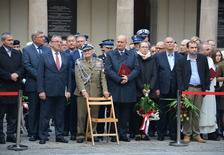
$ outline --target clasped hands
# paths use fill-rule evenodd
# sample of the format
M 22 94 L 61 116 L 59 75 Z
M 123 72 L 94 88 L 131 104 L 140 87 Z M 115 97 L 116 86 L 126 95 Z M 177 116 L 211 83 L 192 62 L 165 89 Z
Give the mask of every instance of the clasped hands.
M 121 84 L 124 84 L 128 82 L 128 77 L 126 75 L 122 75 L 122 79 Z
M 11 81 L 12 79 L 15 83 L 17 81 L 18 77 L 19 77 L 17 73 L 12 73 L 11 76 Z

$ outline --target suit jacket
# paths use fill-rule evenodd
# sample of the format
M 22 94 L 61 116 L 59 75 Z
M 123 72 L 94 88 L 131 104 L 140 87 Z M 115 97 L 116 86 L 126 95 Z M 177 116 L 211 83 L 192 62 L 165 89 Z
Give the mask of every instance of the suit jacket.
M 75 91 L 75 95 L 79 96 L 83 96 L 82 95 L 81 91 L 85 89 L 91 98 L 92 97 L 102 97 L 103 95 L 103 91 L 108 91 L 105 76 L 102 71 L 103 69 L 103 62 L 101 59 L 92 57 L 92 63 L 88 62 L 85 58 L 82 58 L 78 59 L 82 68 L 85 72 L 84 75 L 87 77 L 86 73 L 89 75 L 91 75 L 91 77 L 90 81 L 85 84 L 81 74 L 81 73 L 76 60 L 76 65 L 75 69 L 76 75 L 75 74 L 77 87 Z
M 176 68 L 178 62 L 181 57 L 183 57 L 182 55 L 176 52 L 174 52 L 175 61 L 173 70 L 171 72 L 170 66 L 168 61 L 166 52 L 161 52 L 163 53 L 157 54 L 153 57 L 156 59 L 157 69 L 157 81 L 156 90 L 160 90 L 160 93 L 165 95 L 171 92 L 172 94 L 176 94 L 177 88 Z
M 178 89 L 180 90 L 184 90 L 188 89 L 189 84 L 191 76 L 191 69 L 190 60 L 187 60 L 187 55 L 186 55 L 180 59 L 177 66 L 177 75 Z M 207 57 L 201 54 L 197 54 L 197 60 L 196 58 L 197 63 L 198 71 L 201 83 L 202 89 L 203 91 L 211 89 L 210 88 L 210 77 L 208 64 Z
M 108 88 L 110 93 L 112 94 L 114 102 L 120 102 L 125 103 L 136 102 L 137 100 L 136 84 L 135 80 L 139 73 L 139 66 L 137 58 L 135 53 L 128 51 L 130 50 L 125 49 L 125 52 L 122 57 L 116 48 L 112 51 L 109 51 L 107 54 L 105 69 L 107 77 Z M 119 83 L 122 81 L 122 77 L 119 76 L 118 73 L 121 63 L 122 63 L 128 67 L 128 68 L 133 71 L 128 75 L 127 74 L 128 79 L 128 83 L 124 84 Z
M 33 44 L 24 48 L 23 47 L 23 51 L 22 58 L 24 67 L 26 71 L 26 76 L 25 91 L 28 92 L 37 92 L 37 73 L 39 65 L 38 65 L 40 57 L 40 55 Z M 43 47 L 42 45 L 42 53 L 44 53 L 51 50 L 50 48 L 44 45 Z
M 55 61 L 53 57 L 52 51 L 51 50 L 47 52 L 40 55 L 40 61 L 38 70 L 37 81 L 37 93 L 44 92 L 46 93 L 46 96 L 65 96 L 65 89 L 67 86 L 67 91 L 71 93 L 72 92 L 71 85 L 71 74 L 70 57 L 69 55 L 63 52 L 60 52 L 62 63 L 59 72 L 58 69 L 57 69 Z
M 21 82 L 21 81 L 24 76 L 24 70 L 22 62 L 22 53 L 12 48 L 11 57 L 10 57 L 3 46 L 0 47 L 0 81 L 1 89 L 5 92 L 14 92 L 20 90 L 22 85 Z M 18 96 L 1 96 L 0 99 L 0 103 L 7 103 L 5 104 L 12 103 L 18 103 Z M 17 81 L 15 82 L 11 80 L 11 74 L 13 73 L 17 73 L 19 77 Z

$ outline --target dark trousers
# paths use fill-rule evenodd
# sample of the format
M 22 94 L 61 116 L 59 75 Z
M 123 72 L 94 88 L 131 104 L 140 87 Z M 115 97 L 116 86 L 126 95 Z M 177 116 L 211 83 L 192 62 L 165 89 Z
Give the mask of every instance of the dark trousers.
M 66 101 L 64 96 L 60 96 L 52 97 L 47 96 L 46 100 L 41 100 L 40 118 L 39 131 L 40 140 L 41 139 L 46 139 L 48 136 L 48 131 L 50 116 L 52 111 L 54 111 L 55 125 L 55 134 L 56 138 L 60 138 L 63 137 L 64 127 L 64 115 L 65 103 Z
M 3 132 L 3 122 L 4 116 L 6 113 L 7 127 L 7 133 L 6 131 L 7 136 L 14 136 L 14 134 L 16 131 L 17 123 L 18 105 L 17 103 L 13 104 L 0 104 L 0 137 L 4 137 L 6 135 Z
M 106 117 L 109 117 L 110 115 L 110 110 L 111 106 L 107 105 L 109 106 L 100 106 L 98 117 L 99 118 L 105 118 L 105 109 L 106 111 Z M 98 123 L 97 126 L 97 133 L 100 134 L 104 133 L 105 123 Z M 107 123 L 107 128 L 109 124 L 110 123 Z
M 127 134 L 127 130 L 128 126 L 127 124 L 129 120 L 129 115 L 130 103 L 118 103 L 114 102 L 114 106 L 115 114 L 116 118 L 118 118 L 117 129 L 118 127 L 118 132 L 119 136 L 125 137 Z M 115 123 L 110 123 L 112 124 L 111 133 L 115 133 L 114 124 Z
M 64 133 L 65 131 L 69 132 L 70 130 L 70 120 L 71 116 L 70 118 L 71 112 L 71 103 L 66 102 L 65 109 L 64 124 Z
M 172 101 L 167 100 L 159 99 L 158 106 L 159 104 L 160 112 L 159 114 L 160 120 L 157 121 L 157 132 L 159 137 L 165 136 L 166 131 L 167 127 L 168 125 L 169 127 L 169 132 L 171 137 L 176 137 L 177 133 L 177 128 L 176 113 L 175 109 L 173 109 L 169 111 L 168 112 L 169 108 L 168 103 L 169 105 Z M 165 95 L 163 94 L 160 95 L 160 98 L 174 98 L 177 96 L 174 94 L 170 93 Z
M 38 136 L 39 129 L 39 125 L 40 111 L 40 99 L 38 93 L 34 92 L 32 93 L 28 93 L 29 105 L 28 123 L 28 124 L 30 131 L 30 135 L 33 136 Z
M 71 109 L 70 114 L 70 128 L 71 136 L 74 135 L 72 136 L 76 136 L 77 132 L 77 96 L 76 96 L 72 94 L 71 97 L 71 106 L 70 111 Z
M 133 110 L 134 106 L 136 103 L 130 103 L 129 114 L 129 133 L 131 134 L 135 134 L 135 123 L 134 118 L 136 111 Z

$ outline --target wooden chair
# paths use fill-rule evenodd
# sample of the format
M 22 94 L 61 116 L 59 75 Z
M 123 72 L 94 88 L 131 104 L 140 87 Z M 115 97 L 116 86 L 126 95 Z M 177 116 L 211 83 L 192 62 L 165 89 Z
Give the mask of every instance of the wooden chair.
M 86 99 L 88 115 L 88 119 L 86 129 L 86 136 L 85 143 L 87 143 L 87 141 L 88 131 L 90 127 L 90 129 L 92 144 L 94 147 L 94 137 L 97 136 L 107 136 L 107 142 L 109 142 L 109 136 L 116 136 L 117 144 L 118 146 L 119 144 L 119 142 L 117 128 L 116 122 L 118 122 L 118 119 L 115 118 L 115 114 L 114 109 L 112 96 L 107 99 L 103 97 L 90 97 Z M 110 116 L 107 118 L 91 118 L 91 113 L 90 106 L 97 106 L 95 105 L 99 106 L 104 105 L 111 105 Z M 93 131 L 92 126 L 92 122 L 98 123 L 102 123 L 109 122 L 108 133 L 102 134 L 94 134 Z M 111 125 L 112 121 L 114 123 L 115 131 L 115 133 L 110 133 L 111 127 Z

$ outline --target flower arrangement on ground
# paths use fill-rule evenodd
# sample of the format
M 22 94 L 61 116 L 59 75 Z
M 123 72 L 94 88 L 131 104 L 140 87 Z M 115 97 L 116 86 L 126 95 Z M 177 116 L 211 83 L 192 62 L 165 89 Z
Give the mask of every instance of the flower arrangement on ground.
M 180 118 L 181 122 L 185 121 L 189 121 L 190 117 L 190 113 L 195 113 L 199 118 L 199 113 L 200 109 L 199 109 L 193 104 L 191 100 L 186 97 L 183 97 L 181 98 L 180 111 L 181 109 L 180 114 Z M 172 102 L 167 106 L 169 106 L 169 110 L 173 109 L 173 107 L 176 111 L 177 109 L 177 99 L 167 99 L 169 100 L 173 100 L 173 102 Z M 176 112 L 175 115 L 176 116 L 177 116 Z
M 149 121 L 155 120 L 159 120 L 160 119 L 159 116 L 159 109 L 157 104 L 152 100 L 148 97 L 148 94 L 144 94 L 146 95 L 140 99 L 138 103 L 134 106 L 134 109 L 137 113 L 138 114 L 143 117 L 143 122 L 141 127 L 140 130 L 144 130 L 144 131 L 147 135 L 148 131 Z M 144 88 L 147 92 L 149 89 L 149 84 L 144 84 Z

